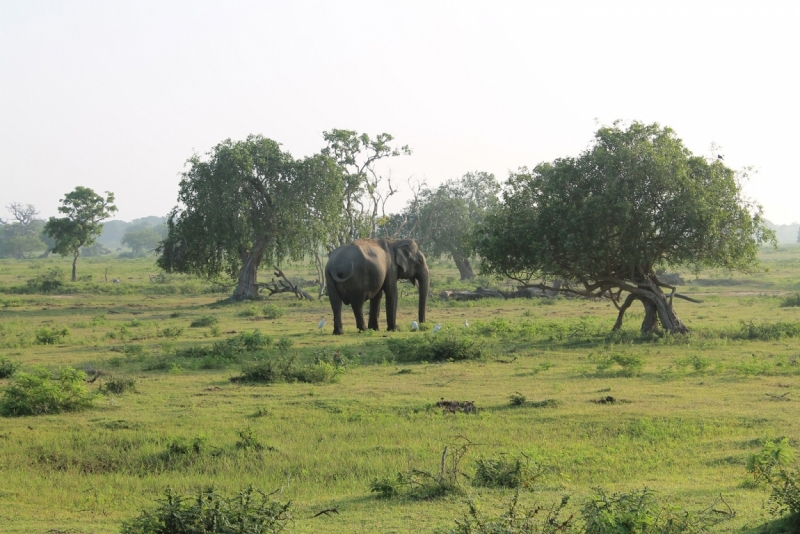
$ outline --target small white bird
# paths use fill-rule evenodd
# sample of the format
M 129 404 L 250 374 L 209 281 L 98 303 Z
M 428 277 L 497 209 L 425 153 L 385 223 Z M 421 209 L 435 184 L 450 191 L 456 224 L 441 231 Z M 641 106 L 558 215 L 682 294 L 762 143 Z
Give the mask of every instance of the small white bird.
M 437 333 L 442 327 L 442 325 L 440 324 L 436 324 L 438 325 L 435 325 L 432 331 L 433 333 Z
M 320 329 L 321 329 L 325 326 L 326 322 L 325 317 L 322 317 L 318 324 L 317 328 Z
M 419 324 L 416 322 L 418 321 L 412 321 L 411 324 L 411 330 L 413 331 L 417 331 L 419 328 Z
M 465 318 L 464 325 L 464 326 L 468 328 L 469 326 L 468 320 L 466 319 Z

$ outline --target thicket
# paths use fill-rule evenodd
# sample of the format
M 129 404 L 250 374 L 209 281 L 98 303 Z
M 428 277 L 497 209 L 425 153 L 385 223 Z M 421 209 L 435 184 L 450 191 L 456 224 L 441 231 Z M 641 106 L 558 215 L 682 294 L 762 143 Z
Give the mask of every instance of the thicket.
M 52 380 L 50 371 L 42 367 L 36 367 L 30 372 L 17 372 L 12 382 L 5 387 L 0 404 L 0 415 L 11 416 L 38 415 L 80 410 L 91 406 L 95 397 L 88 389 L 85 383 L 85 373 L 70 367 L 61 368 L 58 380 Z
M 336 382 L 345 371 L 346 360 L 337 352 L 323 350 L 315 355 L 313 362 L 305 364 L 299 361 L 297 354 L 289 355 L 284 354 L 279 357 L 273 357 L 267 354 L 260 355 L 255 360 L 247 362 L 242 366 L 242 375 L 230 378 L 233 381 L 259 383 L 288 382 L 319 383 L 329 383 Z
M 142 511 L 139 516 L 123 523 L 122 534 L 272 534 L 282 532 L 291 520 L 291 502 L 278 502 L 271 497 L 275 494 L 267 494 L 251 486 L 230 497 L 219 494 L 213 487 L 199 490 L 196 495 L 181 495 L 167 488 L 163 498 L 154 509 Z
M 12 376 L 18 368 L 18 365 L 3 355 L 0 359 L 0 379 L 8 378 Z
M 451 334 L 431 334 L 419 337 L 391 338 L 386 339 L 387 346 L 397 362 L 418 362 L 422 361 L 433 362 L 454 361 L 480 359 L 486 354 L 482 344 L 467 336 L 461 337 Z

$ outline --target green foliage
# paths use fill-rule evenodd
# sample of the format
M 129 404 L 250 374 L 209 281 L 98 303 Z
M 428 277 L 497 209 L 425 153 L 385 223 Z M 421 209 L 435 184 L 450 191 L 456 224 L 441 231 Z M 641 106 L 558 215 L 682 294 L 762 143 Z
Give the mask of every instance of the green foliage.
M 70 367 L 61 368 L 58 380 L 52 380 L 49 371 L 42 367 L 35 367 L 30 373 L 18 372 L 11 383 L 4 389 L 2 398 L 0 402 L 0 414 L 8 416 L 38 415 L 80 410 L 90 407 L 94 399 L 94 395 L 89 392 L 84 380 L 86 375 L 82 372 Z
M 237 381 L 263 383 L 283 382 L 328 383 L 336 382 L 345 371 L 345 367 L 341 364 L 327 358 L 317 358 L 315 362 L 310 364 L 303 364 L 298 361 L 296 355 L 273 358 L 266 356 L 244 364 L 242 368 L 242 374 L 230 380 Z
M 235 448 L 239 450 L 252 451 L 260 451 L 265 449 L 265 447 L 258 438 L 254 430 L 250 427 L 247 427 L 236 432 L 239 438 L 235 444 Z
M 582 518 L 585 523 L 585 534 L 704 534 L 712 531 L 713 527 L 723 521 L 733 518 L 735 514 L 730 508 L 719 510 L 713 509 L 716 504 L 701 512 L 696 513 L 663 505 L 656 499 L 653 491 L 646 488 L 627 493 L 608 495 L 601 489 L 582 508 Z
M 104 380 L 100 388 L 100 391 L 105 394 L 110 394 L 119 395 L 128 392 L 132 392 L 136 391 L 136 379 L 132 377 L 116 376 L 110 376 Z
M 453 446 L 446 446 L 443 451 L 438 468 L 434 471 L 429 471 L 412 468 L 404 473 L 399 473 L 394 477 L 374 478 L 370 484 L 370 491 L 377 494 L 381 498 L 404 497 L 421 500 L 426 500 L 464 493 L 461 480 L 467 476 L 461 471 L 461 461 L 468 451 L 468 444 Z
M 527 456 L 523 455 L 520 457 L 510 458 L 506 455 L 479 457 L 475 463 L 475 474 L 472 479 L 473 485 L 483 487 L 532 489 L 536 481 L 552 469 L 532 460 Z
M 56 328 L 42 327 L 35 330 L 36 344 L 49 345 L 57 344 L 63 341 L 70 333 L 67 328 L 62 328 L 60 329 Z
M 193 320 L 190 324 L 190 327 L 194 328 L 203 327 L 207 327 L 218 324 L 219 320 L 216 316 L 206 315 Z
M 191 454 L 197 455 L 202 454 L 207 445 L 208 440 L 204 437 L 195 437 L 190 440 L 183 438 L 172 439 L 167 445 L 166 454 L 169 456 L 183 456 Z
M 697 264 L 731 270 L 752 270 L 758 263 L 757 254 L 760 243 L 775 243 L 775 233 L 768 229 L 760 207 L 745 199 L 735 172 L 716 159 L 711 160 L 693 155 L 671 129 L 634 122 L 624 129 L 620 123 L 598 129 L 593 144 L 577 157 L 560 158 L 530 170 L 523 168 L 509 177 L 501 206 L 488 215 L 484 224 L 476 228 L 476 250 L 483 258 L 482 271 L 526 282 L 535 277 L 576 281 L 597 296 L 622 290 L 651 299 L 664 299 L 662 291 L 643 287 L 645 281 L 656 282 L 656 266 Z M 665 328 L 680 328 L 676 323 Z
M 149 224 L 143 224 L 130 227 L 126 229 L 121 241 L 122 245 L 130 247 L 134 256 L 139 256 L 144 255 L 156 248 L 161 240 L 161 235 L 154 230 Z
M 791 337 L 796 337 L 800 336 L 800 323 L 791 322 L 779 322 L 773 323 L 765 322 L 757 324 L 752 321 L 748 322 L 741 321 L 740 325 L 740 329 L 736 337 L 743 339 L 768 341 Z
M 747 472 L 753 476 L 753 482 L 756 484 L 764 480 L 770 481 L 774 471 L 785 467 L 792 463 L 795 459 L 794 452 L 787 438 L 783 438 L 779 440 L 774 440 L 768 439 L 764 441 L 761 451 L 750 455 L 747 460 L 746 467 Z
M 785 297 L 782 301 L 780 305 L 783 307 L 800 307 L 800 294 L 796 293 L 796 294 Z
M 61 218 L 51 217 L 44 227 L 44 232 L 56 241 L 52 251 L 64 256 L 73 255 L 73 270 L 72 281 L 76 282 L 76 265 L 81 247 L 91 246 L 102 233 L 102 221 L 110 217 L 117 209 L 114 203 L 114 194 L 109 192 L 105 198 L 95 193 L 92 189 L 78 186 L 61 200 L 62 205 L 57 210 L 67 216 Z
M 603 354 L 591 354 L 588 359 L 596 364 L 597 374 L 601 376 L 613 376 L 634 377 L 640 375 L 644 365 L 644 361 L 640 356 L 634 355 L 601 353 Z
M 167 327 L 159 330 L 159 336 L 162 337 L 174 339 L 180 337 L 183 333 L 184 329 L 181 327 Z
M 436 530 L 437 534 L 576 534 L 580 531 L 574 525 L 573 515 L 563 520 L 564 509 L 568 506 L 569 496 L 563 497 L 560 503 L 547 508 L 536 506 L 526 509 L 519 505 L 519 489 L 514 495 L 507 508 L 497 516 L 487 516 L 479 511 L 476 504 L 472 499 L 468 503 L 468 511 L 461 518 L 455 519 L 456 526 L 446 530 Z
M 124 522 L 121 532 L 127 534 L 270 534 L 282 532 L 291 519 L 290 512 L 291 502 L 283 503 L 272 500 L 271 494 L 266 494 L 250 486 L 232 497 L 222 496 L 212 488 L 199 490 L 194 497 L 177 494 L 170 489 L 165 490 L 165 497 L 154 510 L 145 510 L 137 518 Z
M 284 313 L 284 310 L 276 305 L 272 304 L 266 304 L 262 309 L 262 315 L 267 319 L 273 320 L 282 317 Z
M 518 392 L 516 392 L 511 395 L 509 399 L 510 405 L 515 406 L 521 406 L 525 405 L 526 401 L 526 396 Z
M 482 346 L 469 337 L 459 337 L 454 334 L 440 334 L 421 337 L 391 338 L 386 339 L 387 346 L 397 362 L 411 362 L 420 361 L 435 362 L 479 359 L 484 356 L 484 351 Z
M 792 526 L 792 532 L 797 532 L 800 527 L 800 474 L 795 470 L 788 470 L 784 468 L 780 468 L 776 472 L 771 474 L 769 481 L 771 485 L 771 494 L 768 500 L 770 504 L 770 512 L 776 516 L 785 516 L 785 522 Z
M 44 273 L 40 273 L 35 278 L 27 280 L 27 286 L 30 291 L 41 291 L 47 293 L 61 289 L 66 276 L 63 270 L 58 267 L 53 267 Z
M 305 252 L 326 222 L 338 218 L 343 189 L 342 170 L 333 159 L 319 154 L 299 161 L 280 149 L 280 143 L 252 134 L 244 141 L 226 140 L 214 147 L 204 158 L 196 154 L 189 159 L 189 170 L 182 175 L 177 205 L 167 219 L 168 234 L 159 247 L 157 264 L 167 273 L 180 272 L 212 278 L 225 274 L 234 279 L 241 277 L 234 295 L 238 298 L 254 298 L 255 271 L 242 270 L 245 261 L 250 261 L 257 268 L 262 260 L 274 265 L 287 256 L 297 259 Z
M 13 375 L 20 365 L 13 362 L 5 356 L 0 356 L 0 379 L 9 378 Z

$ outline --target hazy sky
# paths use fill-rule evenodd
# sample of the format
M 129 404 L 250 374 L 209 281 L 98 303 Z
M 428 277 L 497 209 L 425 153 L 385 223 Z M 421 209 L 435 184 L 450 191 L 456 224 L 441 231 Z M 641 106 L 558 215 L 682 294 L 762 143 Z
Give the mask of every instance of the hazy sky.
M 473 170 L 490 171 L 503 180 L 512 169 L 578 153 L 587 146 L 597 126 L 622 118 L 670 125 L 694 153 L 709 154 L 713 142 L 733 169 L 754 165 L 758 172 L 745 187 L 748 194 L 764 206 L 767 218 L 780 225 L 800 220 L 800 173 L 796 164 L 799 126 L 800 2 L 671 2 L 397 1 L 70 1 L 0 0 L 0 208 L 13 201 L 36 204 L 44 217 L 56 214 L 59 198 L 79 185 L 116 193 L 119 220 L 166 214 L 176 202 L 179 175 L 193 152 L 205 152 L 225 138 L 242 139 L 252 132 L 275 139 L 296 157 L 313 154 L 323 146 L 322 132 L 337 127 L 375 134 L 386 131 L 415 151 L 412 156 L 393 159 L 389 166 L 394 180 L 423 179 L 431 186 Z

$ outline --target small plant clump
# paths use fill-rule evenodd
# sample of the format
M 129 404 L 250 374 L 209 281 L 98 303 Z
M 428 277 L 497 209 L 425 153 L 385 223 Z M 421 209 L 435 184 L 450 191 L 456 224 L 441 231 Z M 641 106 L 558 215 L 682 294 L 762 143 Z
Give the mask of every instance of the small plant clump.
M 519 392 L 516 392 L 509 396 L 509 402 L 511 406 L 515 406 L 519 407 L 525 405 L 527 399 L 525 395 L 524 395 Z
M 219 321 L 217 317 L 209 315 L 206 315 L 193 320 L 190 324 L 190 327 L 194 328 L 205 327 L 216 325 Z
M 598 355 L 590 355 L 590 360 L 596 364 L 597 374 L 601 376 L 610 376 L 633 377 L 639 376 L 644 366 L 644 360 L 640 357 L 635 355 L 613 354 L 602 354 Z
M 267 494 L 251 486 L 230 497 L 221 496 L 213 487 L 199 490 L 195 496 L 180 495 L 167 488 L 164 498 L 155 509 L 142 511 L 139 516 L 123 523 L 122 534 L 232 534 L 236 533 L 261 534 L 275 534 L 283 531 L 291 520 L 291 502 L 282 503 L 272 499 L 272 494 Z
M 510 458 L 504 455 L 478 458 L 475 463 L 476 470 L 472 480 L 473 485 L 483 487 L 531 489 L 537 480 L 552 469 L 533 461 L 525 455 L 515 458 Z
M 69 335 L 69 330 L 66 328 L 59 329 L 53 328 L 43 327 L 35 330 L 35 335 L 37 344 L 46 345 L 52 345 L 60 343 L 63 339 Z
M 274 304 L 266 304 L 262 309 L 262 315 L 267 319 L 273 320 L 281 317 L 284 313 L 283 309 Z
M 488 516 L 479 511 L 475 502 L 471 500 L 468 503 L 468 511 L 461 518 L 455 519 L 456 526 L 446 530 L 437 530 L 436 534 L 570 534 L 579 532 L 574 523 L 574 515 L 563 520 L 562 515 L 569 502 L 569 496 L 564 496 L 560 503 L 547 508 L 536 506 L 527 509 L 520 506 L 519 501 L 520 494 L 518 489 L 505 511 L 496 516 Z
M 18 365 L 3 355 L 0 359 L 0 379 L 4 378 L 8 378 L 12 376 L 18 368 Z
M 388 349 L 394 355 L 396 362 L 438 362 L 481 359 L 484 355 L 484 351 L 481 345 L 469 337 L 459 337 L 455 335 L 431 335 L 426 337 L 388 338 L 386 341 Z
M 796 293 L 796 294 L 788 296 L 784 298 L 780 305 L 782 307 L 800 307 L 800 293 Z
M 268 383 L 279 382 L 327 383 L 336 382 L 345 370 L 343 363 L 337 362 L 333 358 L 317 357 L 314 363 L 304 364 L 297 361 L 297 355 L 273 358 L 267 357 L 243 364 L 241 376 L 231 377 L 232 381 Z
M 91 406 L 95 396 L 89 392 L 85 382 L 86 373 L 70 367 L 61 368 L 58 380 L 52 380 L 50 371 L 42 367 L 35 367 L 31 373 L 18 372 L 13 382 L 6 387 L 0 400 L 0 414 L 7 416 L 39 415 L 81 410 Z
M 136 392 L 136 379 L 131 377 L 117 376 L 109 376 L 103 383 L 100 388 L 100 391 L 105 394 L 109 394 L 120 395 L 126 392 Z
M 468 443 L 456 446 L 446 446 L 443 451 L 437 471 L 427 471 L 413 468 L 404 473 L 399 473 L 394 477 L 374 478 L 370 484 L 370 491 L 377 494 L 379 498 L 407 497 L 413 499 L 425 500 L 463 493 L 461 479 L 466 477 L 460 466 L 462 460 L 468 451 Z

